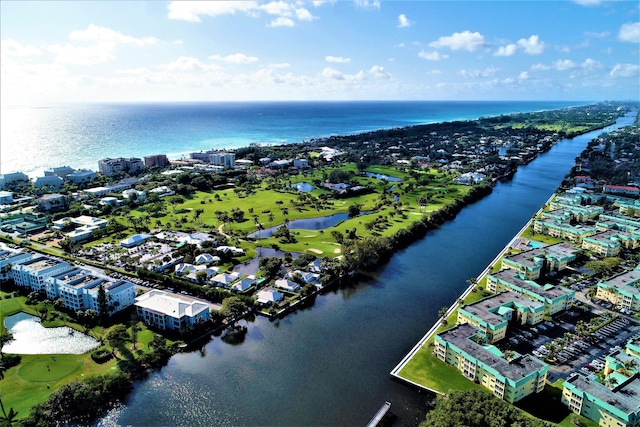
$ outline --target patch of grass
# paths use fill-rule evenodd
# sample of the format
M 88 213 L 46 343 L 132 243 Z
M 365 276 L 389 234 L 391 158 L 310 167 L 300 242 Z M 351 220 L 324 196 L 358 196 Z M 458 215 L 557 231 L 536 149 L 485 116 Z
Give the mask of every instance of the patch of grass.
M 429 339 L 425 344 L 414 356 L 399 373 L 401 377 L 419 384 L 430 389 L 443 393 L 447 393 L 453 390 L 485 389 L 483 387 L 470 381 L 466 378 L 454 367 L 449 365 L 435 357 L 432 353 L 432 347 L 433 339 Z
M 47 383 L 58 381 L 78 370 L 81 366 L 82 362 L 76 358 L 75 359 L 63 358 L 59 360 L 55 357 L 55 361 L 46 357 L 42 358 L 33 359 L 25 363 L 21 363 L 18 369 L 18 376 L 25 381 Z

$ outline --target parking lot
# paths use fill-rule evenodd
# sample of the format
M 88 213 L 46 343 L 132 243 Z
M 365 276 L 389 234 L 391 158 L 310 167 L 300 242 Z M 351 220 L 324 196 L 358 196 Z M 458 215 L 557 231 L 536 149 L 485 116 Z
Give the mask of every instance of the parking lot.
M 549 381 L 554 381 L 558 379 L 566 379 L 571 373 L 576 372 L 585 375 L 600 371 L 604 368 L 605 357 L 611 351 L 624 347 L 627 340 L 640 334 L 640 324 L 625 316 L 621 316 L 602 327 L 586 338 L 581 338 L 574 334 L 575 326 L 579 319 L 587 322 L 597 316 L 589 310 L 576 310 L 565 312 L 552 321 L 545 321 L 533 327 L 522 326 L 513 328 L 507 339 L 498 345 L 504 350 L 513 350 L 521 354 L 531 354 L 549 364 Z M 559 338 L 566 338 L 566 344 L 560 348 L 554 349 L 557 345 L 552 342 Z

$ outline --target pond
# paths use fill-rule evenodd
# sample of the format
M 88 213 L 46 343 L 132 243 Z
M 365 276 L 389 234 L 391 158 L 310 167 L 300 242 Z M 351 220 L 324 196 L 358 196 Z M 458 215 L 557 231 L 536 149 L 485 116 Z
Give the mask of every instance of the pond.
M 367 172 L 366 175 L 367 177 L 374 178 L 381 180 L 383 179 L 389 182 L 398 182 L 402 181 L 402 178 L 395 177 L 382 174 Z
M 276 257 L 283 258 L 285 253 L 284 251 L 278 250 L 272 248 L 256 247 L 257 256 L 249 261 L 245 262 L 245 263 L 234 266 L 233 271 L 241 274 L 242 275 L 254 275 L 258 273 L 259 267 L 259 262 L 262 257 Z M 292 257 L 297 258 L 299 254 L 295 252 L 292 252 Z
M 5 326 L 12 334 L 14 339 L 3 347 L 3 352 L 14 354 L 83 354 L 100 346 L 100 342 L 95 339 L 73 329 L 69 327 L 64 327 L 46 328 L 42 326 L 39 318 L 25 313 L 19 313 L 5 318 Z
M 300 192 L 309 192 L 316 188 L 312 185 L 305 182 L 301 182 L 301 183 L 292 184 L 291 187 L 296 189 Z
M 310 230 L 323 230 L 332 227 L 345 220 L 349 219 L 349 213 L 337 213 L 331 215 L 315 218 L 299 219 L 290 221 L 288 227 L 291 230 L 299 229 Z M 272 236 L 282 224 L 262 230 L 259 230 L 248 235 L 248 237 L 255 238 L 267 238 Z M 360 216 L 369 214 L 373 211 L 360 212 Z

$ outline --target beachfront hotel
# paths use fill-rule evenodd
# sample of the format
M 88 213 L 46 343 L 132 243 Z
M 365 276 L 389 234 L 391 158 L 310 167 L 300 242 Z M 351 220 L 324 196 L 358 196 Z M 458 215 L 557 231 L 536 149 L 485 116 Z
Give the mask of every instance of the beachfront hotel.
M 484 334 L 475 327 L 469 324 L 459 324 L 452 328 L 436 335 L 434 340 L 436 357 L 448 364 L 454 366 L 469 380 L 480 384 L 489 389 L 495 396 L 510 403 L 514 403 L 531 394 L 543 392 L 549 366 L 532 356 L 514 354 L 512 358 L 502 352 L 494 346 L 489 344 L 482 344 Z
M 459 324 L 470 324 L 481 331 L 490 344 L 505 339 L 509 324 L 530 325 L 535 325 L 542 322 L 545 311 L 545 305 L 511 291 L 506 291 L 485 298 L 471 304 L 465 305 L 459 308 L 457 322 Z
M 138 317 L 146 324 L 162 330 L 174 330 L 178 331 L 183 328 L 189 326 L 193 327 L 196 323 L 208 321 L 210 318 L 211 304 L 206 301 L 184 295 L 158 290 L 152 290 L 134 299 Z
M 496 293 L 506 290 L 512 291 L 538 301 L 544 305 L 548 314 L 552 315 L 569 308 L 574 301 L 575 291 L 563 287 L 551 285 L 540 285 L 533 281 L 524 279 L 522 275 L 510 269 L 506 269 L 498 272 L 487 275 L 487 290 Z

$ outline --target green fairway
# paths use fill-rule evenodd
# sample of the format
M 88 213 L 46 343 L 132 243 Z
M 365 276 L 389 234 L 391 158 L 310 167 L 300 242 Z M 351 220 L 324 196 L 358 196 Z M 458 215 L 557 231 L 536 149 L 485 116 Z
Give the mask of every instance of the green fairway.
M 64 358 L 58 358 L 57 356 L 41 355 L 42 357 L 33 359 L 26 363 L 22 363 L 19 367 L 18 372 L 18 376 L 25 381 L 40 382 L 48 383 L 60 380 L 78 370 L 82 366 L 82 362 L 78 359 Z

